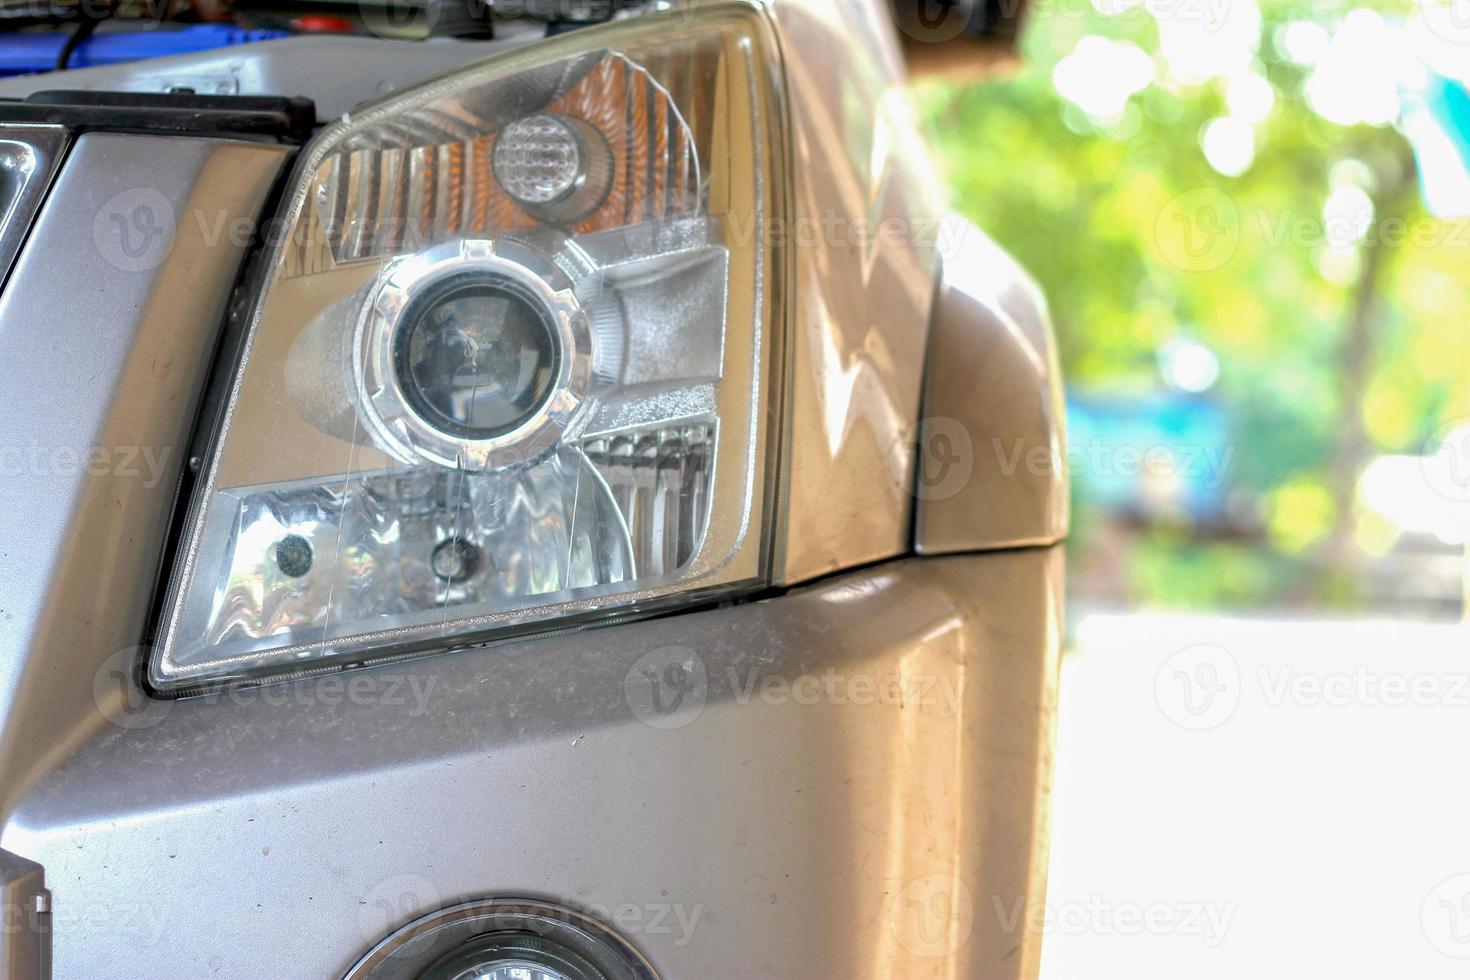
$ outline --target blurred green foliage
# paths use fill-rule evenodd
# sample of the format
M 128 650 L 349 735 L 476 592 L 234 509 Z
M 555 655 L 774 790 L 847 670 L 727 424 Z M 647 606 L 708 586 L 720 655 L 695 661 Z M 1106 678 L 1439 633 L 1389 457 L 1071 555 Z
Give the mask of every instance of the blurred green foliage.
M 1408 141 L 1391 126 L 1339 126 L 1318 116 L 1303 93 L 1309 70 L 1286 57 L 1281 41 L 1286 24 L 1308 20 L 1332 31 L 1350 7 L 1331 3 L 1267 3 L 1252 69 L 1269 81 L 1275 97 L 1269 116 L 1255 124 L 1255 161 L 1236 178 L 1215 172 L 1201 148 L 1202 129 L 1227 111 L 1223 79 L 1188 84 L 1172 80 L 1159 50 L 1159 22 L 1142 8 L 1107 16 L 1079 1 L 1033 18 L 1026 37 L 1024 67 L 1013 76 L 971 86 L 931 85 L 919 89 L 919 104 L 951 186 L 954 206 L 1012 251 L 1039 280 L 1050 300 L 1069 387 L 1091 393 L 1137 393 L 1162 386 L 1156 352 L 1171 339 L 1190 338 L 1207 344 L 1220 359 L 1220 379 L 1210 394 L 1230 407 L 1237 445 L 1230 485 L 1243 532 L 1225 535 L 1177 525 L 1105 529 L 1085 496 L 1078 500 L 1074 563 L 1116 584 L 1118 600 L 1190 606 L 1355 602 L 1364 598 L 1350 567 L 1393 542 L 1370 517 L 1344 511 L 1345 491 L 1369 455 L 1385 452 L 1420 453 L 1444 422 L 1470 415 L 1470 232 L 1462 222 L 1435 222 L 1423 212 Z M 1155 59 L 1155 79 L 1116 118 L 1100 123 L 1058 94 L 1052 78 L 1056 65 L 1090 34 L 1133 43 Z M 1293 231 L 1320 225 L 1335 167 L 1344 162 L 1367 176 L 1379 227 L 1398 220 L 1417 233 L 1393 237 L 1377 258 L 1369 297 L 1359 295 L 1367 249 L 1360 247 L 1356 273 L 1327 270 L 1322 237 Z M 1181 265 L 1164 240 L 1171 201 L 1202 188 L 1225 195 L 1239 213 L 1238 246 L 1222 266 L 1197 270 Z M 1351 324 L 1361 304 L 1369 342 L 1358 377 L 1352 370 Z M 1353 542 L 1355 557 L 1333 547 L 1335 534 Z M 1405 4 L 1378 4 L 1388 15 L 1409 15 Z

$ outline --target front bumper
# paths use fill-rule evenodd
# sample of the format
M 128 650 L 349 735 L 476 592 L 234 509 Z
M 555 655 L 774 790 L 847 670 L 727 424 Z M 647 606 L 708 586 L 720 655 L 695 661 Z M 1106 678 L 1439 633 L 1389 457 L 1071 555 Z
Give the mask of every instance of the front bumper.
M 761 602 L 451 655 L 290 685 L 147 706 L 118 716 L 36 784 L 11 817 L 0 846 L 43 864 L 51 891 L 55 976 L 138 978 L 193 975 L 337 977 L 388 931 L 429 910 L 481 895 L 541 897 L 589 911 L 625 932 L 666 977 L 1022 977 L 1034 975 L 1038 948 L 1022 911 L 1042 901 L 1045 817 L 1060 624 L 1061 552 L 1049 549 L 890 562 Z M 694 652 L 705 673 L 680 683 L 661 673 L 671 647 Z

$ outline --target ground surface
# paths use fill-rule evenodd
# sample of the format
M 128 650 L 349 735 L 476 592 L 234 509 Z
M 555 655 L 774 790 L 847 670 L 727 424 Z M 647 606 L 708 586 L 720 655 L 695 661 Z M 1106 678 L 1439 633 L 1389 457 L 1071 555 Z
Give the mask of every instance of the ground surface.
M 1049 894 L 1044 918 L 1043 980 L 1183 978 L 1461 978 L 1470 973 L 1470 630 L 1459 626 L 1384 622 L 1313 622 L 1213 617 L 1082 614 L 1074 622 L 1074 653 L 1064 665 Z

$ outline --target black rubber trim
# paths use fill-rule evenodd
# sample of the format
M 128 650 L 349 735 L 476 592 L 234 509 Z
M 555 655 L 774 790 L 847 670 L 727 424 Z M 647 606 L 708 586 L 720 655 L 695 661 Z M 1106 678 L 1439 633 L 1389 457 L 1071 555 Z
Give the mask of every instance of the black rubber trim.
M 209 95 L 185 93 L 141 93 L 51 90 L 34 93 L 23 101 L 0 101 L 0 123 L 20 123 L 62 126 L 73 132 L 102 131 L 221 137 L 236 137 L 299 144 L 308 139 L 315 127 L 316 112 L 312 100 L 296 97 Z
M 270 276 L 269 259 L 272 253 L 260 236 L 272 224 L 264 216 L 277 217 L 295 174 L 294 160 L 288 160 L 281 168 L 268 195 L 258 211 L 256 238 L 243 256 L 214 345 L 208 357 L 209 363 L 189 436 L 184 444 L 188 447 L 175 487 L 160 558 L 153 572 L 152 595 L 139 644 L 149 651 L 132 666 L 141 689 L 159 698 L 148 683 L 147 670 L 163 615 L 183 538 L 202 473 L 215 450 L 224 411 L 239 368 L 255 297 L 264 289 Z

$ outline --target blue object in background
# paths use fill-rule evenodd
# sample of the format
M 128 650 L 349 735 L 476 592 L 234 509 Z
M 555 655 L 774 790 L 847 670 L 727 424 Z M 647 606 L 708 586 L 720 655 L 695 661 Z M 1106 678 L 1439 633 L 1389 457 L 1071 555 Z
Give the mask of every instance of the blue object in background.
M 1470 168 L 1470 93 L 1462 83 L 1431 72 L 1425 93 L 1425 101 L 1430 112 L 1449 140 L 1457 149 L 1464 164 Z
M 1447 219 L 1470 217 L 1470 91 L 1464 81 L 1425 70 L 1421 84 L 1400 91 L 1403 118 L 1400 129 L 1411 141 L 1416 156 L 1417 172 L 1426 206 L 1432 216 Z
M 1146 518 L 1170 512 L 1205 524 L 1225 520 L 1233 454 L 1231 416 L 1221 404 L 1206 396 L 1167 392 L 1136 396 L 1106 396 L 1072 391 L 1067 398 L 1067 441 L 1071 476 L 1079 491 L 1095 507 Z
M 199 24 L 180 27 L 154 27 L 150 29 L 123 31 L 100 31 L 83 41 L 69 57 L 68 68 L 77 68 L 120 63 L 195 52 L 286 37 L 288 32 L 277 30 L 248 30 L 225 24 Z M 0 77 L 52 71 L 70 32 L 0 34 Z

